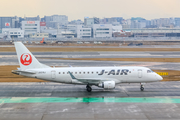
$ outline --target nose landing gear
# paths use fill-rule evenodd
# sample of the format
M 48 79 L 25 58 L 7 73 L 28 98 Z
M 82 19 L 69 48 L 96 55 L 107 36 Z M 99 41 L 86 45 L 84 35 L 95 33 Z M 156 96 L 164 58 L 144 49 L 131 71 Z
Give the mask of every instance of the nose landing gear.
M 86 87 L 87 91 L 90 92 L 92 91 L 92 89 L 90 85 L 88 84 Z

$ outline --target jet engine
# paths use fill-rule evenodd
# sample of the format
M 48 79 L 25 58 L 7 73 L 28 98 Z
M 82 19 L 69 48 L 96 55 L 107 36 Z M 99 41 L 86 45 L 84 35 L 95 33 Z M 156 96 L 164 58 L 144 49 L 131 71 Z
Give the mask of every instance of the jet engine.
M 98 85 L 98 87 L 100 87 L 106 89 L 114 89 L 115 87 L 115 81 L 105 81 L 107 82 L 103 82 Z

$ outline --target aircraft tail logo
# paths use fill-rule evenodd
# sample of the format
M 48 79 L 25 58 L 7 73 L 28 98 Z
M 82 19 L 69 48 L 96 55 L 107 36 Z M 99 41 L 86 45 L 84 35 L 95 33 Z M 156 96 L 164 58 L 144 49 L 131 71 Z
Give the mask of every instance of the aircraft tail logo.
M 20 60 L 23 65 L 27 66 L 31 64 L 32 62 L 32 58 L 30 54 L 29 53 L 25 53 L 21 55 Z

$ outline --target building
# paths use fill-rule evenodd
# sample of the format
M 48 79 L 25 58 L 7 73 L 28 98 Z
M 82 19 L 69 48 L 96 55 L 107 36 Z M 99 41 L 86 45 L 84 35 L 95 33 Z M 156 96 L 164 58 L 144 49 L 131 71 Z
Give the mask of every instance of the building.
M 7 38 L 24 38 L 24 30 L 22 30 L 19 28 L 3 28 L 2 31 L 2 35 L 3 33 L 6 37 L 7 35 Z
M 100 24 L 111 24 L 118 21 L 117 20 L 116 18 L 104 18 L 100 20 Z
M 57 34 L 56 38 L 74 38 L 75 35 L 76 34 L 70 31 L 61 31 L 61 32 Z
M 135 20 L 131 22 L 131 28 L 141 28 L 139 29 L 144 28 L 146 27 L 146 21 L 144 21 L 144 22 Z
M 123 18 L 121 17 L 112 17 L 110 18 L 106 18 L 100 19 L 100 24 L 112 24 L 116 22 L 119 22 L 117 23 L 122 24 Z
M 154 28 L 156 26 L 151 25 L 151 21 L 150 20 L 146 20 L 146 28 Z
M 91 27 L 89 27 L 81 25 L 77 25 L 77 31 L 76 29 L 77 33 L 77 38 L 91 38 L 92 36 L 92 31 Z
M 39 16 L 39 15 L 36 17 L 24 17 L 24 21 L 40 21 L 41 19 Z
M 0 29 L 5 28 L 12 28 L 12 18 L 14 17 L 0 17 Z
M 112 36 L 112 24 L 94 24 L 93 27 L 93 38 L 111 38 Z
M 62 26 L 69 24 L 68 23 L 68 16 L 64 15 L 53 15 L 51 16 L 44 16 L 44 22 L 46 22 L 46 26 L 49 28 L 56 28 L 57 29 L 59 24 L 59 26 Z
M 56 38 L 58 31 L 58 29 L 47 29 L 40 31 L 43 33 L 49 33 L 49 37 Z
M 125 31 L 131 31 L 134 35 L 134 37 L 180 37 L 180 29 L 178 28 L 144 28 L 142 29 L 122 29 Z
M 129 31 L 123 31 L 119 32 L 113 32 L 113 37 L 132 37 L 133 34 Z
M 46 29 L 46 22 L 40 22 L 40 31 L 42 34 L 42 31 Z
M 85 17 L 84 20 L 84 25 L 87 26 L 92 26 L 94 24 L 99 24 L 100 23 L 99 18 L 94 17 L 94 18 Z
M 172 20 L 169 18 L 162 18 L 158 19 L 153 19 L 151 20 L 151 24 L 152 26 L 156 26 L 157 28 L 164 27 L 168 27 L 172 24 Z
M 73 20 L 70 22 L 68 23 L 70 24 L 79 25 L 83 25 L 85 23 L 79 19 L 77 20 Z
M 16 16 L 12 18 L 12 23 L 11 28 L 20 28 L 21 25 L 20 24 L 19 17 Z
M 122 31 L 122 25 L 117 25 L 119 26 L 112 26 L 112 31 L 114 32 L 118 32 Z
M 38 33 L 32 34 L 33 33 L 29 34 L 29 37 L 32 38 L 49 38 L 49 33 Z
M 126 19 L 128 20 L 123 20 L 122 23 L 122 28 L 125 29 L 130 29 L 131 27 L 131 19 Z
M 146 27 L 146 19 L 139 17 L 133 18 L 132 16 L 131 21 L 131 28 L 141 28 L 139 29 L 144 28 Z
M 52 15 L 51 18 L 52 22 L 58 22 L 60 26 L 61 25 L 67 25 L 68 23 L 68 16 L 64 15 Z
M 111 17 L 114 19 L 115 18 L 117 22 L 120 22 L 118 23 L 122 24 L 123 18 L 124 17 Z
M 76 34 L 77 34 L 77 26 L 79 25 L 72 24 L 68 24 L 67 26 L 67 30 L 72 32 Z M 81 25 L 80 24 L 80 26 L 81 26 Z M 75 36 L 76 36 L 76 35 L 75 34 Z
M 3 40 L 5 36 L 4 34 L 0 33 L 0 39 Z
M 174 18 L 175 25 L 176 27 L 180 27 L 180 18 Z
M 26 37 L 30 34 L 40 33 L 40 21 L 22 21 L 22 31 L 23 29 L 25 33 L 24 33 Z

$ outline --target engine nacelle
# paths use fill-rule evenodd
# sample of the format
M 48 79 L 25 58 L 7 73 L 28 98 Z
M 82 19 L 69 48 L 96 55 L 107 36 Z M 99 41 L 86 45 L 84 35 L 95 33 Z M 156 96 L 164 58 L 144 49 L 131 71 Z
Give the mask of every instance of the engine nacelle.
M 107 82 L 103 82 L 98 85 L 98 87 L 100 87 L 106 89 L 114 89 L 115 87 L 115 81 L 105 81 Z

